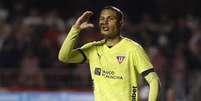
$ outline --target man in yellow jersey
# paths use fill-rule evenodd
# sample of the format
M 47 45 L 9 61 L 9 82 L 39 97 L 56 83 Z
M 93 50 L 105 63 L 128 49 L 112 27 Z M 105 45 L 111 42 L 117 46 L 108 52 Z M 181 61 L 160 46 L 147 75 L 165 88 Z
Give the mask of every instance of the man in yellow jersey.
M 153 67 L 150 61 L 142 47 L 138 43 L 120 35 L 120 30 L 123 23 L 123 14 L 118 8 L 111 6 L 106 6 L 101 10 L 99 18 L 99 25 L 101 34 L 104 36 L 104 40 L 92 42 L 84 45 L 81 48 L 73 49 L 77 38 L 79 36 L 79 32 L 87 28 L 92 28 L 95 26 L 88 22 L 89 18 L 93 15 L 93 12 L 89 11 L 84 12 L 77 20 L 71 29 L 63 43 L 58 56 L 59 60 L 65 63 L 81 63 L 87 60 L 90 66 L 90 69 L 94 86 L 94 91 L 95 101 L 139 101 L 138 94 L 139 93 L 138 86 L 138 79 L 140 74 L 145 78 L 148 83 L 150 88 L 149 92 L 148 101 L 157 101 L 159 93 L 159 79 L 157 75 L 154 71 Z

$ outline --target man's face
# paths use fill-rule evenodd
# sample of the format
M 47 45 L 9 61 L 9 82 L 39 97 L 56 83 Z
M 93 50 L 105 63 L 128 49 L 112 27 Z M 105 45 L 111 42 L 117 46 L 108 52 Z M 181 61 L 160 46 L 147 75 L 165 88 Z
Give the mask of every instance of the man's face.
M 106 37 L 113 37 L 117 35 L 119 35 L 120 31 L 121 23 L 122 22 L 118 20 L 117 15 L 115 11 L 108 9 L 104 9 L 106 10 L 102 10 L 100 14 L 99 21 L 99 25 L 101 34 L 102 34 Z

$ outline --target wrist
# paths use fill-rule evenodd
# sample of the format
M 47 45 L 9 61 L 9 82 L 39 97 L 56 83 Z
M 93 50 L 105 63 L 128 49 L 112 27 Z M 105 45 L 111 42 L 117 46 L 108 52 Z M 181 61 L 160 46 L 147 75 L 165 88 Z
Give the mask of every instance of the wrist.
M 80 27 L 79 27 L 75 25 L 73 25 L 71 29 L 71 31 L 76 32 L 80 32 L 81 31 Z

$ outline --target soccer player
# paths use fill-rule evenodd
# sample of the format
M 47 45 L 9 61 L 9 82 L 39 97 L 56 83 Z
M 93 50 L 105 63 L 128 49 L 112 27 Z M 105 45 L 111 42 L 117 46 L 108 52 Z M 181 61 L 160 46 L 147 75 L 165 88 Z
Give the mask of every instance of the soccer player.
M 145 78 L 148 83 L 150 88 L 149 92 L 148 101 L 156 101 L 158 97 L 159 93 L 159 79 L 150 61 L 142 47 L 139 44 L 132 40 L 121 36 L 120 32 L 123 22 L 123 13 L 117 8 L 113 6 L 106 6 L 101 10 L 99 18 L 99 23 L 100 33 L 104 36 L 103 40 L 91 42 L 84 45 L 81 48 L 73 49 L 78 36 L 80 31 L 89 28 L 93 28 L 94 26 L 93 24 L 88 22 L 89 18 L 93 15 L 93 11 L 86 11 L 80 16 L 72 27 L 66 38 L 63 43 L 58 56 L 59 60 L 65 63 L 81 63 L 87 60 L 90 66 L 90 69 L 94 86 L 94 91 L 95 101 L 139 101 L 138 94 L 139 93 L 138 86 L 138 78 L 140 74 Z

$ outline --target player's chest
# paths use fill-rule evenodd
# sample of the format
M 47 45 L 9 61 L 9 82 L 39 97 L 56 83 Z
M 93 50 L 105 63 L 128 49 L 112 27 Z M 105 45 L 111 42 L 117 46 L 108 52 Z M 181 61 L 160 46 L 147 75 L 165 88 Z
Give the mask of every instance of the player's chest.
M 92 62 L 96 64 L 98 64 L 104 66 L 110 66 L 112 69 L 112 67 L 114 68 L 118 67 L 127 66 L 128 64 L 129 57 L 129 53 L 127 51 L 119 49 L 120 50 L 115 50 L 103 48 L 97 48 L 94 52 L 91 61 Z
M 113 71 L 120 72 L 127 71 L 129 68 L 129 52 L 119 49 L 121 50 L 108 50 L 104 48 L 97 48 L 93 53 L 93 54 L 89 62 L 90 62 L 90 66 L 93 68 L 100 68 L 105 69 L 105 71 L 109 73 L 109 72 Z
M 127 52 L 117 52 L 101 51 L 97 51 L 94 56 L 93 58 L 95 59 L 91 60 L 90 65 L 92 72 L 94 75 L 94 77 L 99 78 L 110 80 L 110 79 L 117 80 L 125 80 L 127 76 L 129 73 L 129 68 L 130 68 L 128 60 L 129 60 L 129 58 Z

